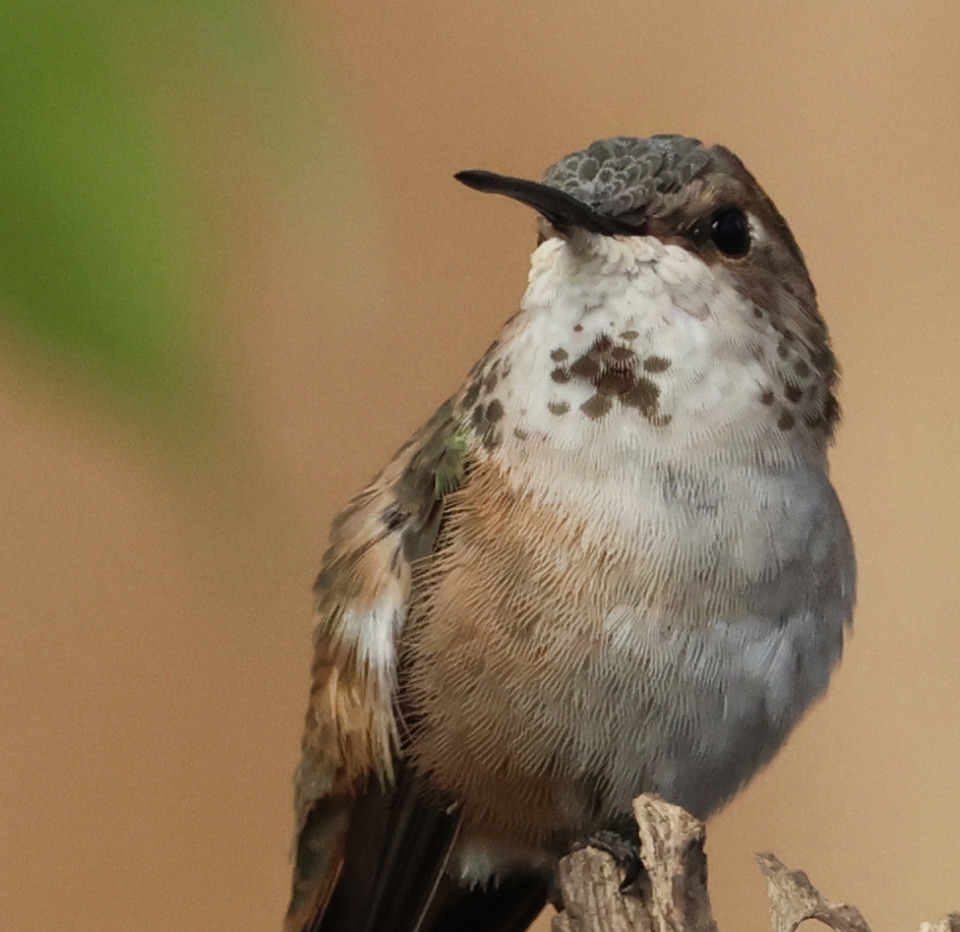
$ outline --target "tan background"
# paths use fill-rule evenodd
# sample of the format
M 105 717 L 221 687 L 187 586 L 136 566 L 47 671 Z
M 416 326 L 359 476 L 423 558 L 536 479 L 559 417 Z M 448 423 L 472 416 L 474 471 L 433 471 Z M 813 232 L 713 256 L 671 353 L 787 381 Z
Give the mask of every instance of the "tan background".
M 0 620 L 0 930 L 195 932 L 275 929 L 286 897 L 291 780 L 306 689 L 310 586 L 332 516 L 461 378 L 519 300 L 534 219 L 514 204 L 470 193 L 449 178 L 456 169 L 479 166 L 534 177 L 560 155 L 604 135 L 677 131 L 725 143 L 742 156 L 785 212 L 808 258 L 844 369 L 842 426 L 832 468 L 856 536 L 861 571 L 856 633 L 832 688 L 777 759 L 710 827 L 711 887 L 722 929 L 761 930 L 766 924 L 763 891 L 750 854 L 765 847 L 808 872 L 828 895 L 857 903 L 880 932 L 905 931 L 960 905 L 960 722 L 957 710 L 960 584 L 957 245 L 960 240 L 960 187 L 957 183 L 960 7 L 954 2 L 577 2 L 303 0 L 290 11 L 302 49 L 324 61 L 369 181 L 364 193 L 331 201 L 329 223 L 337 236 L 290 244 L 260 212 L 258 191 L 232 190 L 224 207 L 241 219 L 243 265 L 221 269 L 236 295 L 218 340 L 252 436 L 251 474 L 196 481 L 151 442 L 23 369 L 6 379 L 0 399 Z

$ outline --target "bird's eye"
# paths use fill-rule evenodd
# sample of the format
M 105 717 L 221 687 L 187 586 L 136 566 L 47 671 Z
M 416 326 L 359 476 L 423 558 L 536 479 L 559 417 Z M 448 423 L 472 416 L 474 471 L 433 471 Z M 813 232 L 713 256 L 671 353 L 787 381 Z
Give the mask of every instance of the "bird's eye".
M 712 215 L 710 222 L 710 238 L 719 251 L 728 257 L 737 258 L 743 257 L 748 253 L 751 243 L 750 229 L 748 220 L 742 209 L 735 206 L 723 207 Z

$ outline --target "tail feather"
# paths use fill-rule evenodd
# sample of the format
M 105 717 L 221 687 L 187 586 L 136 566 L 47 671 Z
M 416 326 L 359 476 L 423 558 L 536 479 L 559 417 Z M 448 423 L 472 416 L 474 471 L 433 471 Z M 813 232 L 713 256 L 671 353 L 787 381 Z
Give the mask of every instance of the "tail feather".
M 307 817 L 298 846 L 293 897 L 284 932 L 524 932 L 542 910 L 548 894 L 547 882 L 538 875 L 518 875 L 487 886 L 461 887 L 446 871 L 459 831 L 459 817 L 455 807 L 445 807 L 437 795 L 424 791 L 420 780 L 400 765 L 395 785 L 384 787 L 373 779 L 366 792 L 356 798 L 328 797 L 317 802 Z

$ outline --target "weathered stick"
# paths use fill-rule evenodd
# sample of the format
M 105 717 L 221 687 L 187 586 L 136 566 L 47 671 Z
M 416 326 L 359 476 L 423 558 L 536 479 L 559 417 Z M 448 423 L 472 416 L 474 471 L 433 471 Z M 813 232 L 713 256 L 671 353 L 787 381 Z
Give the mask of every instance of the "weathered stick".
M 642 896 L 620 890 L 624 877 L 609 854 L 589 847 L 574 852 L 560 861 L 560 884 L 564 909 L 553 919 L 552 932 L 717 932 L 706 887 L 705 829 L 702 823 L 683 810 L 649 794 L 634 800 L 634 814 L 638 824 L 641 858 L 649 883 Z M 871 932 L 868 925 L 856 907 L 828 902 L 812 885 L 804 872 L 790 870 L 772 854 L 764 852 L 756 857 L 767 883 L 772 932 L 794 932 L 805 919 L 816 919 L 838 932 Z M 960 913 L 953 913 L 936 923 L 922 923 L 919 932 L 960 932 Z

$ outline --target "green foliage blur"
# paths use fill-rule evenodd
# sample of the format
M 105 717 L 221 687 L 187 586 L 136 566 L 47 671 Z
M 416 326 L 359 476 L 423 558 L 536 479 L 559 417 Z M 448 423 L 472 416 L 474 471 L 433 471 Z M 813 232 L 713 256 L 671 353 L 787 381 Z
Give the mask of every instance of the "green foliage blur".
M 0 7 L 0 341 L 10 341 L 48 362 L 57 373 L 146 420 L 190 419 L 204 400 L 203 380 L 210 378 L 208 312 L 217 299 L 205 277 L 210 238 L 219 235 L 203 197 L 217 143 L 211 138 L 232 120 L 245 128 L 244 146 L 263 172 L 282 177 L 300 129 L 295 112 L 313 112 L 315 124 L 327 120 L 299 66 L 289 30 L 271 18 L 277 7 L 258 0 L 172 0 L 118 4 L 108 0 L 6 0 Z

